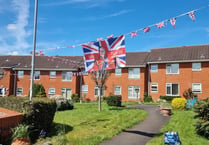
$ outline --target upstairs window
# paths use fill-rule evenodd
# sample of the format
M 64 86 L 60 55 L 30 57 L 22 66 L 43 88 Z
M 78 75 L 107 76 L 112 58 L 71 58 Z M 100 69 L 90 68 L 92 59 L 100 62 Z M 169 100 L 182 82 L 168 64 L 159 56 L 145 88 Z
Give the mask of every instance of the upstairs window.
M 65 81 L 72 81 L 72 72 L 62 72 L 62 80 Z
M 50 78 L 56 78 L 56 71 L 50 71 Z
M 34 79 L 36 80 L 40 80 L 40 71 L 35 71 L 34 74 Z
M 156 64 L 151 65 L 151 69 L 150 67 L 151 71 L 152 72 L 158 72 L 158 65 Z
M 122 70 L 123 69 L 118 68 L 116 69 L 115 70 L 115 75 L 117 76 L 121 76 Z
M 166 64 L 166 74 L 178 74 L 179 72 L 179 64 Z
M 192 63 L 192 71 L 201 71 L 201 63 Z
M 24 74 L 24 71 L 18 71 L 18 78 L 23 78 Z
M 131 78 L 140 78 L 140 68 L 129 68 L 128 71 L 128 77 Z

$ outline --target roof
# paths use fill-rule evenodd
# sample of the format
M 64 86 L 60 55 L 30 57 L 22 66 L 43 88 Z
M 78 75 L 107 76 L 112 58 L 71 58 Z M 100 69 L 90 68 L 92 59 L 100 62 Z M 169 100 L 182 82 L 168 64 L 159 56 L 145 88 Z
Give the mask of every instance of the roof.
M 126 65 L 130 67 L 133 66 L 133 67 L 136 66 L 146 66 L 146 62 L 149 54 L 149 52 L 127 52 L 126 55 Z
M 35 59 L 35 70 L 74 70 L 80 67 L 84 67 L 83 62 L 83 57 L 81 56 L 56 56 L 52 57 L 44 56 L 36 56 Z M 0 67 L 5 68 L 13 68 L 17 70 L 30 70 L 31 68 L 31 63 L 32 57 L 30 56 L 18 56 L 20 55 L 14 56 L 10 55 L 6 55 L 4 56 L 0 56 Z
M 158 63 L 175 62 L 184 62 L 201 61 L 209 61 L 209 45 L 194 45 L 192 46 L 173 47 L 169 48 L 151 49 L 151 51 L 149 57 L 147 61 L 149 62 L 147 63 Z

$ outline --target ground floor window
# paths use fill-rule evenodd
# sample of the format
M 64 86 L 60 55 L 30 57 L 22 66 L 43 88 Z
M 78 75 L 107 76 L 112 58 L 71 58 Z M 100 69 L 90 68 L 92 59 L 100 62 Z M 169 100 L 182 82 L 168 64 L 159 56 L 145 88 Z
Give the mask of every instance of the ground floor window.
M 87 94 L 88 92 L 88 85 L 82 85 L 82 93 L 83 93 Z
M 49 88 L 48 94 L 49 96 L 50 97 L 54 95 L 55 95 L 55 88 Z
M 117 95 L 121 95 L 121 86 L 118 86 L 118 85 L 114 87 L 114 94 Z
M 96 97 L 100 95 L 100 88 L 97 86 L 95 86 L 94 92 L 94 96 L 96 96 Z M 105 88 L 103 85 L 102 92 L 102 96 L 104 96 L 104 92 Z
M 192 83 L 192 92 L 195 93 L 202 93 L 202 87 L 201 83 Z
M 23 94 L 23 88 L 21 87 L 17 87 L 16 95 L 18 96 L 22 96 Z
M 71 88 L 62 88 L 61 91 L 62 96 L 70 100 L 71 98 L 72 92 Z
M 158 91 L 158 83 L 152 82 L 151 85 L 151 92 L 153 93 L 157 93 Z
M 139 86 L 128 86 L 128 98 L 133 99 L 141 98 L 140 97 L 140 90 Z M 138 92 L 138 93 L 137 94 L 137 92 Z
M 166 95 L 169 96 L 178 96 L 179 94 L 179 84 L 177 83 L 166 83 Z

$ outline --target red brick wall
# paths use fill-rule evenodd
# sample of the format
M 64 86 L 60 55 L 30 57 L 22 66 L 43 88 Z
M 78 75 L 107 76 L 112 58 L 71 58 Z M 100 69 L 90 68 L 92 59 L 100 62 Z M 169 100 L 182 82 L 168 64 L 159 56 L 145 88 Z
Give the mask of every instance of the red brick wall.
M 107 96 L 111 93 L 114 94 L 114 86 L 117 85 L 121 86 L 122 101 L 136 101 L 136 99 L 129 99 L 128 96 L 128 86 L 140 86 L 140 97 L 143 98 L 144 92 L 146 92 L 147 89 L 145 87 L 145 76 L 146 68 L 140 68 L 140 78 L 138 79 L 132 79 L 128 78 L 128 68 L 124 68 L 123 70 L 122 68 L 122 72 L 121 76 L 117 76 L 115 75 L 115 71 L 113 70 L 111 74 L 108 78 L 105 84 L 106 85 L 105 96 Z M 91 75 L 90 74 L 87 76 L 83 76 L 83 84 L 84 84 L 88 85 L 88 93 L 86 96 L 86 98 L 88 98 L 92 100 L 96 100 L 98 98 L 94 97 L 94 92 L 95 82 L 91 79 Z
M 183 92 L 189 88 L 192 88 L 192 83 L 201 83 L 202 85 L 202 93 L 198 94 L 198 98 L 205 98 L 209 96 L 209 63 L 207 62 L 202 62 L 201 65 L 202 66 L 201 71 L 192 71 L 192 63 L 180 63 L 179 66 L 179 74 L 166 74 L 166 64 L 158 64 L 158 72 L 150 72 L 150 81 L 153 82 L 157 82 L 158 84 L 158 93 L 151 93 L 150 91 L 150 95 L 154 98 L 155 102 L 159 97 L 161 95 L 166 95 L 166 83 L 179 83 L 179 95 L 182 96 Z
M 14 88 L 10 88 L 11 84 L 11 80 L 12 74 L 10 69 L 4 69 L 5 73 L 4 71 L 5 75 L 4 76 L 0 81 L 0 86 L 2 86 L 8 88 L 8 91 L 6 92 L 6 96 L 10 95 L 12 93 L 12 89 Z
M 55 94 L 57 95 L 61 95 L 61 89 L 64 88 L 70 88 L 72 89 L 72 93 L 76 93 L 76 84 L 77 86 L 76 76 L 74 76 L 72 77 L 72 81 L 62 81 L 62 71 L 57 71 L 56 74 L 56 78 L 50 78 L 49 73 L 51 72 L 47 71 L 41 71 L 40 80 L 34 80 L 34 83 L 38 83 L 43 85 L 45 89 L 47 96 L 48 94 L 49 88 L 55 88 Z M 17 81 L 17 87 L 23 87 L 23 95 L 28 95 L 30 86 L 30 71 L 24 71 L 24 77 L 22 78 L 18 78 Z

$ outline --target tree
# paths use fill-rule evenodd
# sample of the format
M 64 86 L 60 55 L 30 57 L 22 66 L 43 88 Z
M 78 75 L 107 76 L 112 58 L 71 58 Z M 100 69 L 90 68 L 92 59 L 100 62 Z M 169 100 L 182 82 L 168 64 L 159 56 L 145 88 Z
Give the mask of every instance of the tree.
M 110 74 L 110 70 L 97 70 L 99 71 L 95 71 L 91 72 L 91 76 L 95 83 L 99 89 L 99 93 L 100 91 L 98 98 L 98 111 L 101 112 L 101 107 L 102 109 L 101 105 L 101 102 L 102 90 L 105 85 L 105 83 Z

